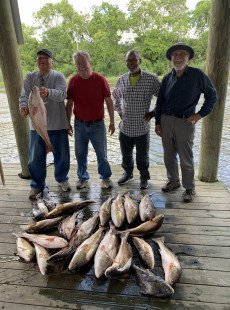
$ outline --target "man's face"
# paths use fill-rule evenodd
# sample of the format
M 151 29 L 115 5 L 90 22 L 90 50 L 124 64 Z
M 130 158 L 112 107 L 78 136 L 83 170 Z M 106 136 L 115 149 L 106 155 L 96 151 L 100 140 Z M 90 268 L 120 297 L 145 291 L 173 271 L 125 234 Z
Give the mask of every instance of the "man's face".
M 189 60 L 190 54 L 185 50 L 177 50 L 173 52 L 171 57 L 172 63 L 176 71 L 180 71 L 184 69 L 187 65 Z
M 88 59 L 84 55 L 79 55 L 75 64 L 77 68 L 78 73 L 83 79 L 87 79 L 91 76 L 92 72 L 91 64 L 90 63 Z
M 51 70 L 52 66 L 52 60 L 49 56 L 44 53 L 39 53 L 37 56 L 37 64 L 40 72 L 44 73 L 48 73 Z
M 139 67 L 141 61 L 140 60 L 138 56 L 134 53 L 131 53 L 126 56 L 126 63 L 127 67 L 129 70 L 131 74 L 133 74 L 139 72 L 140 68 Z

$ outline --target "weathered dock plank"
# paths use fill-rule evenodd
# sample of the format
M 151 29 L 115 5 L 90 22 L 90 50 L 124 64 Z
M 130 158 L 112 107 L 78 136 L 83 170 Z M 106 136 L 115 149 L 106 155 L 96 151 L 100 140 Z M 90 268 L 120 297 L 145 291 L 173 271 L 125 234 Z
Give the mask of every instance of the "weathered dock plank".
M 161 192 L 161 187 L 165 180 L 165 168 L 158 166 L 150 168 L 152 178 L 149 187 L 146 191 L 139 191 L 139 178 L 138 173 L 135 169 L 135 179 L 126 186 L 118 187 L 116 181 L 122 173 L 122 168 L 118 165 L 112 166 L 114 189 L 105 191 L 101 190 L 96 166 L 90 164 L 91 185 L 88 190 L 78 190 L 74 187 L 76 180 L 75 174 L 76 166 L 72 165 L 70 173 L 70 181 L 73 187 L 71 193 L 61 193 L 53 177 L 53 165 L 49 166 L 47 179 L 50 191 L 50 199 L 57 203 L 80 199 L 93 198 L 97 202 L 84 211 L 86 215 L 96 211 L 105 199 L 120 192 L 129 190 L 135 199 L 140 200 L 142 195 L 146 192 L 150 194 L 157 208 L 157 214 L 164 213 L 165 221 L 160 229 L 153 237 L 164 236 L 166 245 L 177 255 L 181 263 L 183 270 L 181 278 L 175 286 L 175 293 L 169 299 L 164 299 L 142 296 L 132 274 L 128 278 L 119 280 L 95 279 L 94 270 L 91 263 L 84 271 L 74 274 L 67 271 L 62 273 L 50 274 L 45 277 L 41 275 L 35 262 L 27 263 L 19 261 L 13 254 L 16 250 L 15 238 L 11 233 L 21 231 L 20 225 L 33 221 L 30 216 L 31 204 L 27 197 L 29 189 L 29 181 L 20 179 L 16 176 L 20 170 L 19 164 L 4 164 L 4 170 L 6 181 L 6 187 L 0 185 L 0 307 L 12 310 L 21 308 L 26 309 L 79 309 L 83 310 L 122 309 L 159 309 L 180 310 L 184 309 L 223 310 L 229 310 L 230 298 L 230 246 L 229 242 L 230 210 L 230 195 L 225 186 L 220 182 L 210 184 L 197 181 L 196 186 L 197 195 L 192 203 L 188 204 L 181 203 L 182 188 L 171 193 L 165 194 Z M 159 253 L 156 253 L 156 270 L 163 276 Z M 155 244 L 154 250 L 158 248 Z

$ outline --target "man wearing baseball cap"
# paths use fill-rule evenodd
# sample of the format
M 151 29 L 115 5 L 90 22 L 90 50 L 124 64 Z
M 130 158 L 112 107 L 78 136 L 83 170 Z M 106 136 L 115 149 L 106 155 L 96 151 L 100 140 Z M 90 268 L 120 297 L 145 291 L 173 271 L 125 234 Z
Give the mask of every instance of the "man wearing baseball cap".
M 30 93 L 33 87 L 36 86 L 40 89 L 40 95 L 45 104 L 47 116 L 47 130 L 53 149 L 55 176 L 56 180 L 63 191 L 70 191 L 71 189 L 68 180 L 68 174 L 70 166 L 70 156 L 68 134 L 69 124 L 66 113 L 64 100 L 66 99 L 66 83 L 64 75 L 62 73 L 52 70 L 53 58 L 52 52 L 48 48 L 43 48 L 37 51 L 37 62 L 38 70 L 27 74 L 25 78 L 24 83 L 19 101 L 19 106 L 20 114 L 25 118 L 29 114 L 28 103 Z M 44 191 L 46 185 L 45 181 L 46 177 L 46 159 L 47 155 L 46 150 L 46 145 L 44 141 L 34 129 L 30 120 L 29 154 L 29 160 L 28 165 L 31 178 L 29 199 L 35 199 L 38 194 Z
M 179 172 L 177 155 L 179 155 L 181 171 L 182 184 L 185 189 L 182 196 L 183 202 L 191 202 L 195 194 L 194 168 L 193 153 L 193 146 L 195 125 L 201 118 L 206 116 L 212 111 L 217 99 L 216 91 L 212 83 L 206 74 L 198 68 L 190 67 L 188 64 L 195 54 L 193 48 L 186 44 L 182 43 L 176 43 L 169 48 L 166 52 L 166 58 L 171 61 L 173 68 L 169 73 L 164 76 L 161 86 L 156 104 L 155 113 L 155 131 L 158 136 L 162 137 L 162 141 L 164 152 L 164 160 L 167 172 L 167 182 L 162 188 L 162 192 L 169 192 L 181 186 L 179 176 Z M 205 94 L 203 103 L 196 113 L 196 109 L 201 93 Z

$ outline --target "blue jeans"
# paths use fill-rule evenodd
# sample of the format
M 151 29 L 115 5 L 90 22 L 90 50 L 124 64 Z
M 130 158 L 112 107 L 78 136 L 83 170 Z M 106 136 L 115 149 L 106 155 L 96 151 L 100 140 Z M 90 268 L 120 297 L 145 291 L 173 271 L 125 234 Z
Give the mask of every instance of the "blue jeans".
M 106 129 L 103 120 L 95 122 L 87 123 L 82 122 L 76 119 L 75 120 L 74 126 L 75 132 L 75 153 L 78 165 L 77 171 L 77 175 L 79 179 L 85 180 L 89 179 L 89 174 L 87 170 L 87 166 L 88 146 L 90 140 L 94 149 L 96 153 L 98 165 L 98 171 L 101 179 L 107 179 L 112 175 L 109 163 L 107 159 L 107 146 Z
M 32 179 L 30 184 L 32 188 L 37 188 L 43 190 L 45 186 L 46 172 L 46 156 L 47 158 L 46 149 L 46 145 L 44 141 L 38 134 L 35 130 L 31 130 L 29 138 L 29 159 L 28 166 L 30 174 Z M 68 130 L 51 130 L 47 132 L 54 150 L 53 154 L 54 158 L 54 166 L 55 170 L 54 174 L 56 182 L 63 182 L 68 180 L 68 174 L 70 166 L 70 155 L 68 135 Z

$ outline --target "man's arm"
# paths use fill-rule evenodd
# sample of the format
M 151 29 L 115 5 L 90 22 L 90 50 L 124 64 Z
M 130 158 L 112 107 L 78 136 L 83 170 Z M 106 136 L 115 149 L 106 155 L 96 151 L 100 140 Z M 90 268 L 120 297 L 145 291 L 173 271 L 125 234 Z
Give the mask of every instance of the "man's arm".
M 204 102 L 201 108 L 198 112 L 199 113 L 201 117 L 205 117 L 207 115 L 212 111 L 217 100 L 217 94 L 216 90 L 208 76 L 205 73 L 201 72 L 203 73 L 202 80 L 202 92 L 204 95 Z
M 54 89 L 41 87 L 41 92 L 42 90 L 41 97 L 44 92 L 44 96 L 42 97 L 46 98 L 45 97 L 52 100 L 60 102 L 65 100 L 67 96 L 66 90 L 66 86 L 67 87 L 65 78 L 63 74 L 59 72 L 55 72 L 57 73 L 52 73 L 54 74 L 53 77 L 55 80 L 55 87 Z
M 32 89 L 32 85 L 31 80 L 32 78 L 30 73 L 28 74 L 27 74 L 25 78 L 23 83 L 23 87 L 21 91 L 21 94 L 19 100 L 19 111 L 21 115 L 21 116 L 26 117 L 29 113 L 28 105 L 29 95 Z
M 105 97 L 105 100 L 109 116 L 110 120 L 109 131 L 111 135 L 115 132 L 114 115 L 114 109 L 113 102 L 111 98 L 112 97 Z
M 196 113 L 187 118 L 186 121 L 193 124 L 193 125 L 203 117 L 204 117 L 210 113 L 213 109 L 215 104 L 216 104 L 217 98 L 217 94 L 216 90 L 208 76 L 204 73 L 202 71 L 201 82 L 202 88 L 202 92 L 204 95 L 204 102 L 200 110 Z
M 66 113 L 69 124 L 68 133 L 71 137 L 73 134 L 73 129 L 71 123 L 71 119 L 73 108 L 74 103 L 72 99 L 68 99 L 66 105 Z
M 152 94 L 157 97 L 158 97 L 159 92 L 161 84 L 161 83 L 158 77 L 156 76 L 154 76 L 154 78 L 152 88 Z M 150 121 L 154 116 L 155 118 L 155 108 L 151 111 L 146 113 L 144 117 L 144 118 L 146 121 Z
M 115 106 L 114 104 L 115 111 L 117 111 L 121 119 L 122 119 L 122 106 L 121 108 L 122 100 L 122 96 L 123 98 L 120 80 L 119 78 L 114 89 L 112 93 L 113 96 L 115 100 Z

